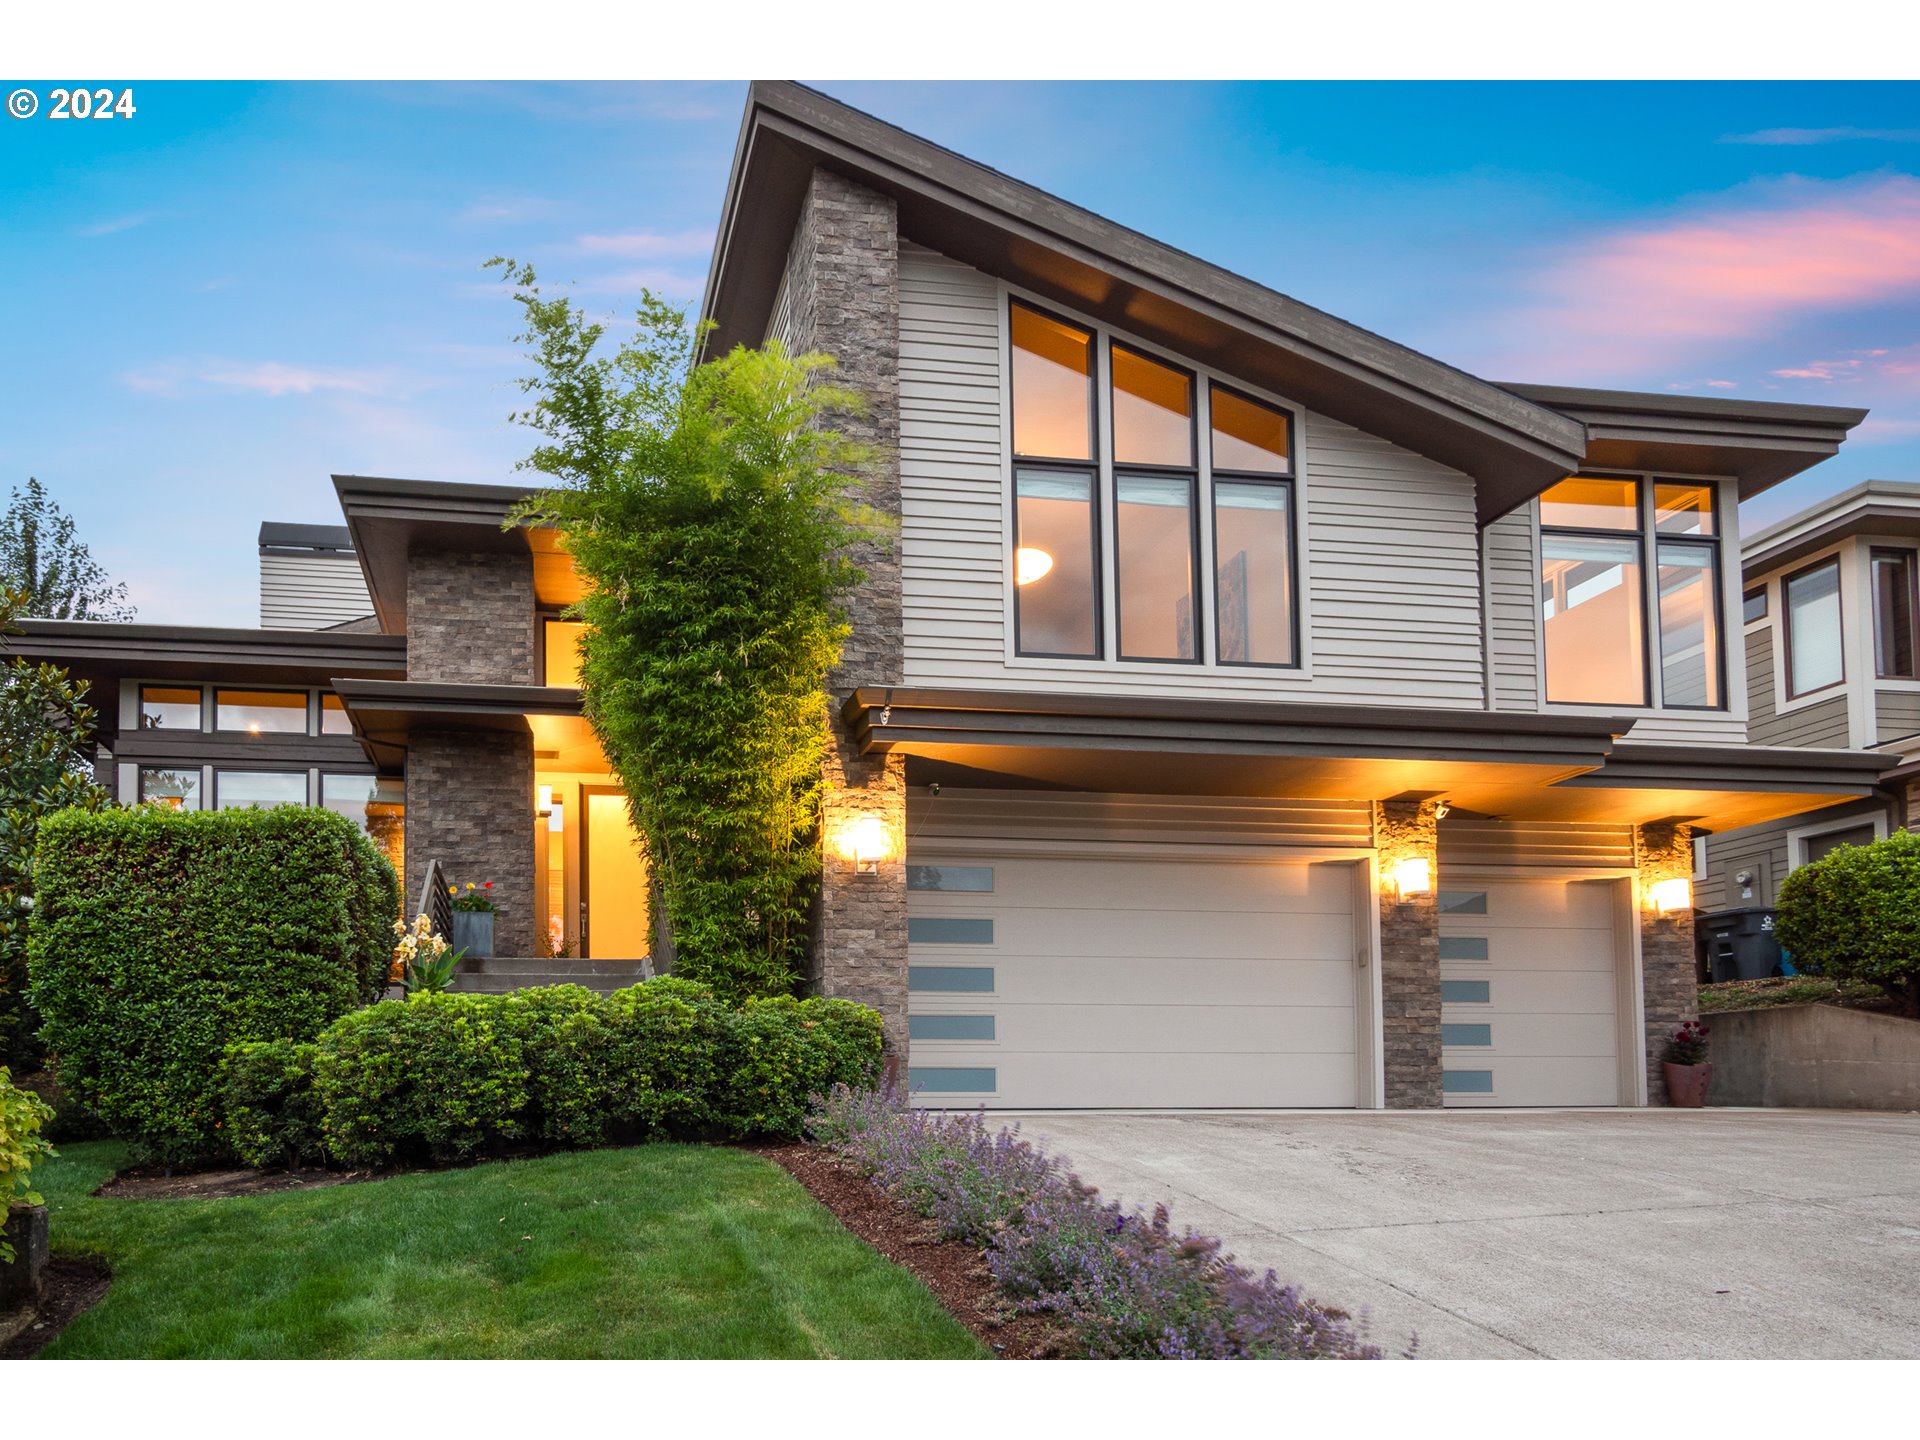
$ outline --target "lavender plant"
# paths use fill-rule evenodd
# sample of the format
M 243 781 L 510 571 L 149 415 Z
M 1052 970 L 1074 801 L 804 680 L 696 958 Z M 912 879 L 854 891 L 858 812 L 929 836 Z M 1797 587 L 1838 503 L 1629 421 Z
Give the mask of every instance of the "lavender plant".
M 1147 1214 L 1104 1201 L 1057 1158 L 1020 1137 L 1016 1126 L 989 1131 L 984 1115 L 949 1115 L 911 1108 L 897 1092 L 836 1088 L 815 1102 L 808 1132 L 909 1208 L 934 1220 L 941 1234 L 982 1247 L 995 1282 L 1017 1310 L 1053 1315 L 1071 1338 L 1073 1353 L 1091 1358 L 1380 1358 L 1382 1352 L 1341 1312 L 1319 1305 L 1269 1271 L 1259 1276 L 1225 1256 L 1217 1239 L 1174 1229 L 1164 1205 Z

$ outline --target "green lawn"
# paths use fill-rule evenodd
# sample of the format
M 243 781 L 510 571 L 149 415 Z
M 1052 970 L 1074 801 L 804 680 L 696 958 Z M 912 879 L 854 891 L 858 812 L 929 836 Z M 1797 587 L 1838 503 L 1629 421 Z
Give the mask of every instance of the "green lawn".
M 780 1168 L 754 1155 L 723 1148 L 663 1145 L 582 1153 L 278 1194 L 198 1200 L 108 1200 L 89 1194 L 124 1161 L 116 1142 L 73 1144 L 33 1174 L 50 1207 L 54 1250 L 103 1254 L 115 1270 L 111 1291 L 44 1352 L 46 1358 L 292 1358 L 297 1357 L 974 1358 L 985 1352 L 918 1281 L 852 1237 Z

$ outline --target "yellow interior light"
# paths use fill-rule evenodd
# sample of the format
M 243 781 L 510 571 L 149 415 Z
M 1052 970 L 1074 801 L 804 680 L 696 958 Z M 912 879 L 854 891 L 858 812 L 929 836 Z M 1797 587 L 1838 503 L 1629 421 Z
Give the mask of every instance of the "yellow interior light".
M 1053 558 L 1046 550 L 1030 547 L 1018 547 L 1015 553 L 1015 577 L 1017 586 L 1025 586 L 1037 582 L 1050 572 L 1054 564 Z

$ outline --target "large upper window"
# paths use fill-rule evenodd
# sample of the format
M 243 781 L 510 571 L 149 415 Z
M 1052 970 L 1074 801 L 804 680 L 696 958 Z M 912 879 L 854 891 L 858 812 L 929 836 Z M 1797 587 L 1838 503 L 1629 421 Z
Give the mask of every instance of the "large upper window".
M 1916 678 L 1915 648 L 1916 579 L 1914 553 L 1910 550 L 1875 549 L 1870 553 L 1873 588 L 1876 671 L 1878 678 Z
M 1297 663 L 1295 632 L 1291 423 L 1286 413 L 1213 384 L 1209 392 L 1211 474 L 1213 494 L 1217 654 L 1221 664 L 1288 666 Z
M 305 771 L 274 772 L 247 770 L 217 770 L 215 774 L 215 804 L 218 809 L 265 808 L 283 805 L 305 805 L 308 800 L 308 777 Z
M 1548 699 L 1551 703 L 1717 709 L 1725 706 L 1721 635 L 1719 538 L 1713 486 L 1692 482 L 1638 477 L 1578 476 L 1551 488 L 1541 499 L 1542 555 L 1541 592 Z M 1648 664 L 1648 634 L 1657 627 L 1657 665 Z
M 1205 385 L 1207 435 L 1202 445 L 1202 386 L 1192 372 L 1016 301 L 1011 305 L 1015 638 L 1022 656 L 1099 659 L 1114 642 L 1123 661 L 1284 665 L 1296 664 L 1291 417 L 1285 411 L 1211 384 Z M 1202 570 L 1202 524 L 1212 512 L 1213 574 Z M 1210 613 L 1216 632 L 1211 647 L 1203 621 Z
M 1101 652 L 1098 471 L 1094 463 L 1094 338 L 1092 333 L 1016 303 L 1012 308 L 1012 422 L 1016 457 L 1014 523 L 1017 646 L 1021 654 L 1073 658 L 1097 658 Z
M 1188 374 L 1116 345 L 1111 348 L 1115 482 L 1119 653 L 1123 659 L 1192 662 L 1201 658 L 1194 602 L 1198 547 L 1194 505 L 1198 471 L 1195 454 L 1193 378 Z
M 262 691 L 218 690 L 215 694 L 216 730 L 251 733 L 291 733 L 304 734 L 308 732 L 308 697 L 305 691 Z
M 198 686 L 186 687 L 142 686 L 140 692 L 140 729 L 145 730 L 162 729 L 177 732 L 199 732 L 201 728 L 202 695 Z
M 1788 695 L 1797 697 L 1840 684 L 1845 679 L 1839 560 L 1834 557 L 1787 577 L 1782 581 Z

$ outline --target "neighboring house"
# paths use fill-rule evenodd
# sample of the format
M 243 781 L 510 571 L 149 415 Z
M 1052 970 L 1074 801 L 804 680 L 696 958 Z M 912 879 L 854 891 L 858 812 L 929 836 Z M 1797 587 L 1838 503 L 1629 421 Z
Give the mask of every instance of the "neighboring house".
M 1911 824 L 1920 769 L 1920 658 L 1915 615 L 1920 605 L 1920 484 L 1871 480 L 1752 535 L 1742 545 L 1743 618 L 1751 739 L 1755 744 L 1884 752 L 1890 765 L 1871 797 L 1708 837 L 1695 900 L 1703 912 L 1749 907 L 1771 908 L 1785 875 L 1844 844 L 1863 844 Z
M 865 553 L 848 646 L 832 681 L 825 867 L 812 979 L 822 990 L 875 1004 L 926 1098 L 1001 1107 L 1382 1107 L 1663 1104 L 1658 1048 L 1695 1003 L 1689 881 L 1695 832 L 1770 824 L 1871 797 L 1890 756 L 1750 743 L 1746 651 L 1725 641 L 1739 603 L 1737 503 L 1833 454 L 1862 411 L 1487 383 L 1188 256 L 795 85 L 755 85 L 736 152 L 705 301 L 710 353 L 771 338 L 832 353 L 870 405 L 852 425 L 888 457 L 865 494 L 902 521 L 897 545 Z M 550 533 L 500 528 L 520 489 L 337 477 L 335 489 L 380 633 L 34 625 L 15 648 L 72 664 L 120 704 L 104 767 L 121 793 L 212 805 L 265 797 L 255 769 L 325 801 L 331 775 L 373 791 L 402 783 L 409 897 L 432 860 L 497 887 L 503 950 L 529 952 L 550 931 L 598 956 L 645 948 L 645 877 L 567 666 L 576 578 Z M 294 702 L 221 699 L 228 689 L 299 694 L 301 734 L 249 734 L 250 714 Z M 160 779 L 199 765 L 192 796 Z

